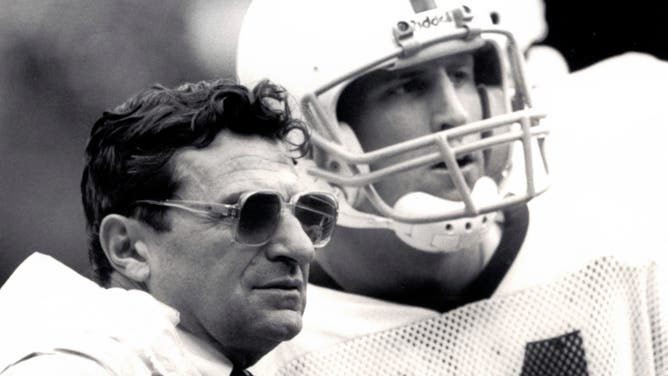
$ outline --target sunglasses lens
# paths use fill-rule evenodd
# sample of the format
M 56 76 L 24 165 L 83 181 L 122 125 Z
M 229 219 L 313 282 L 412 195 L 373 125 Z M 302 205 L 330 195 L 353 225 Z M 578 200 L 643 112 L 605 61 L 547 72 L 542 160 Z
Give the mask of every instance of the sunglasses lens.
M 316 247 L 322 247 L 328 242 L 334 230 L 337 218 L 337 205 L 335 200 L 329 196 L 321 194 L 307 194 L 301 196 L 295 204 L 294 211 L 295 216 L 300 222 L 303 229 Z
M 270 239 L 274 232 L 279 221 L 279 217 L 281 209 L 281 198 L 276 194 L 272 193 L 258 192 L 247 197 L 241 209 L 237 230 L 237 239 L 241 242 L 248 245 L 259 245 L 264 243 Z

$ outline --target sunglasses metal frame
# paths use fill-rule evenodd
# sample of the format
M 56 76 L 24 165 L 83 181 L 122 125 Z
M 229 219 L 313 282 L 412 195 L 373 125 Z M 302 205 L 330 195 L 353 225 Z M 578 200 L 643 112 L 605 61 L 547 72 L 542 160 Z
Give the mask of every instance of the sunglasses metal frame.
M 330 214 L 319 211 L 313 208 L 297 204 L 301 198 L 305 196 L 327 197 L 334 210 L 334 214 L 333 218 L 335 223 L 338 216 L 338 202 L 334 194 L 324 191 L 304 191 L 292 196 L 289 201 L 286 201 L 281 194 L 276 191 L 268 190 L 257 190 L 243 193 L 235 204 L 229 204 L 191 200 L 172 200 L 170 199 L 161 201 L 151 200 L 139 200 L 134 202 L 133 205 L 145 204 L 180 209 L 196 215 L 202 216 L 214 220 L 220 220 L 231 219 L 235 221 L 234 226 L 235 240 L 239 243 L 251 246 L 260 246 L 269 242 L 276 229 L 277 223 L 275 223 L 270 236 L 258 243 L 252 243 L 242 240 L 239 236 L 239 220 L 244 206 L 248 199 L 254 195 L 259 194 L 270 194 L 279 197 L 281 205 L 281 211 L 285 205 L 291 209 L 291 213 L 299 220 L 295 213 L 295 207 L 299 206 L 304 209 L 321 214 L 325 216 L 331 216 Z M 329 235 L 317 242 L 314 242 L 314 246 L 318 248 L 325 246 L 331 237 L 331 232 Z

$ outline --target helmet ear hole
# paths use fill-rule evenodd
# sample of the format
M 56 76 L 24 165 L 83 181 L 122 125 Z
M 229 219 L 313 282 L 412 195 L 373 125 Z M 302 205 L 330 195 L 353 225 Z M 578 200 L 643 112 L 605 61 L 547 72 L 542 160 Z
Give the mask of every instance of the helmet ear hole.
M 331 159 L 330 158 L 327 162 L 326 169 L 333 172 L 338 172 L 341 170 L 341 166 L 339 162 L 335 160 Z

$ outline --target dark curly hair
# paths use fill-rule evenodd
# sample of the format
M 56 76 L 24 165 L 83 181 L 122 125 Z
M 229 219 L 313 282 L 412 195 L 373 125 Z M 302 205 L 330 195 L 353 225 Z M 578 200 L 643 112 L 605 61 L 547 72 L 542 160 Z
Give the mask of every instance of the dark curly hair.
M 221 130 L 226 129 L 238 134 L 255 135 L 285 141 L 301 156 L 307 153 L 309 148 L 307 127 L 301 121 L 292 118 L 285 89 L 264 80 L 252 90 L 231 81 L 217 80 L 185 84 L 173 89 L 157 85 L 136 95 L 112 111 L 107 111 L 94 123 L 85 152 L 85 165 L 81 182 L 82 200 L 87 221 L 88 249 L 92 270 L 92 278 L 105 287 L 108 283 L 112 268 L 101 247 L 99 240 L 99 226 L 104 216 L 114 213 L 135 217 L 149 224 L 159 231 L 170 230 L 164 219 L 164 209 L 133 207 L 132 202 L 145 199 L 162 200 L 172 198 L 178 187 L 168 163 L 176 150 L 186 147 L 204 148 L 209 145 Z M 287 134 L 293 131 L 301 132 L 300 143 L 290 142 Z

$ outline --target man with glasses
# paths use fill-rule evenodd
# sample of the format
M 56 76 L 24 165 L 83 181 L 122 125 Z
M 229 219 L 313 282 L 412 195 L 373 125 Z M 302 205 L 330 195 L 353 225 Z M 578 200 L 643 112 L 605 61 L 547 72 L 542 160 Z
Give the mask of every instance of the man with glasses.
M 309 267 L 315 248 L 327 244 L 337 218 L 337 203 L 330 193 L 306 190 L 293 163 L 308 150 L 308 133 L 301 122 L 292 118 L 282 89 L 268 82 L 259 83 L 253 91 L 228 81 L 189 83 L 172 90 L 158 85 L 133 97 L 115 109 L 104 113 L 93 127 L 88 144 L 81 186 L 89 236 L 89 253 L 97 286 L 44 255 L 32 255 L 15 273 L 2 290 L 3 338 L 12 338 L 11 344 L 4 340 L 0 368 L 10 375 L 47 374 L 153 375 L 237 375 L 283 341 L 293 338 L 301 329 Z M 45 283 L 38 288 L 32 283 L 41 277 Z

